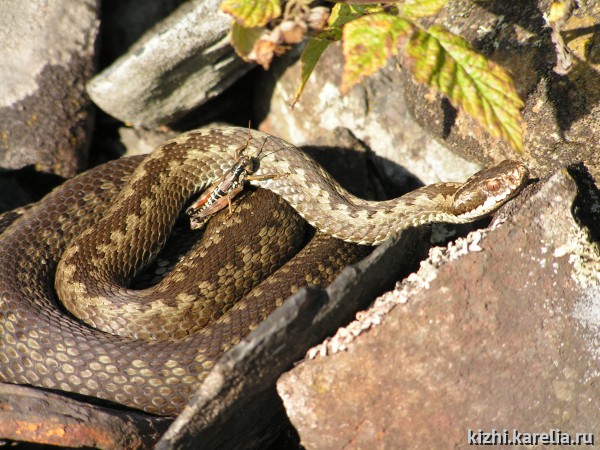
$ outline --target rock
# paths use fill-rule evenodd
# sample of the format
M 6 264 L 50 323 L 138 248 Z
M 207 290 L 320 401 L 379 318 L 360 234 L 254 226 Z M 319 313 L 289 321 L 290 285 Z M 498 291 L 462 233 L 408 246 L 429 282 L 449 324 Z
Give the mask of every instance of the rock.
M 126 149 L 124 156 L 126 157 L 143 154 L 147 154 L 163 143 L 179 134 L 172 130 L 154 130 L 140 129 L 121 127 L 119 130 L 120 140 Z
M 409 172 L 426 184 L 441 181 L 462 181 L 481 168 L 450 152 L 428 136 L 411 117 L 405 105 L 400 74 L 391 64 L 380 72 L 352 89 L 345 95 L 341 95 L 339 88 L 342 72 L 343 58 L 340 45 L 330 45 L 316 66 L 299 101 L 291 112 L 289 107 L 300 80 L 300 62 L 289 65 L 289 60 L 279 61 L 275 64 L 272 72 L 266 72 L 257 79 L 259 92 L 256 96 L 256 116 L 264 117 L 259 129 L 274 134 L 299 146 L 312 145 L 324 135 L 340 127 L 348 129 L 378 155 L 385 174 L 403 183 Z
M 94 49 L 98 28 L 98 1 L 88 0 L 68 4 L 35 0 L 26 2 L 4 1 L 0 6 L 0 39 L 4 44 L 0 50 L 0 108 L 0 167 L 18 169 L 32 164 L 39 171 L 57 174 L 63 177 L 70 177 L 84 167 L 87 160 L 90 120 L 89 102 L 84 91 L 85 82 L 92 76 L 95 56 Z
M 568 74 L 559 77 L 553 70 L 557 56 L 542 14 L 551 2 L 507 2 L 500 0 L 477 2 L 461 0 L 450 4 L 439 13 L 434 22 L 448 28 L 467 39 L 476 49 L 511 72 L 519 94 L 526 104 L 524 111 L 524 154 L 518 155 L 502 140 L 492 137 L 471 118 L 461 111 L 457 111 L 438 95 L 432 95 L 427 87 L 415 84 L 411 74 L 405 71 L 402 76 L 407 104 L 415 120 L 444 145 L 463 157 L 488 165 L 509 157 L 522 159 L 534 174 L 543 176 L 564 165 L 583 160 L 596 178 L 600 175 L 600 144 L 598 138 L 600 130 L 600 60 L 593 53 L 595 34 L 578 32 L 597 25 L 600 8 L 597 2 L 582 3 L 566 23 L 563 34 L 574 56 L 574 66 Z
M 59 448 L 83 448 L 143 450 L 153 446 L 172 421 L 171 418 L 153 416 L 144 413 L 112 409 L 87 403 L 59 394 L 29 387 L 4 383 L 0 383 L 0 400 L 2 407 L 0 411 L 0 435 L 5 443 L 7 439 L 28 443 L 45 444 Z M 32 448 L 22 444 L 17 448 Z
M 435 248 L 419 271 L 377 300 L 373 306 L 326 343 L 312 350 L 309 355 L 331 355 L 305 361 L 281 377 L 276 387 L 305 448 L 460 448 L 468 445 L 468 430 L 488 432 L 506 429 L 512 438 L 514 429 L 522 433 L 542 433 L 557 429 L 574 437 L 576 432 L 600 435 L 600 393 L 598 389 L 600 354 L 600 257 L 597 246 L 600 198 L 593 184 L 579 166 L 558 172 L 531 190 L 512 216 L 488 231 L 474 233 L 445 249 Z
M 150 28 L 158 22 L 166 17 L 186 0 L 122 0 L 118 2 L 107 2 L 103 7 L 102 15 L 101 50 L 102 57 L 107 61 L 112 61 L 125 52 Z
M 244 63 L 237 57 L 229 44 L 228 31 L 230 19 L 225 14 L 220 12 L 218 0 L 195 0 L 184 4 L 145 34 L 131 49 L 108 68 L 91 80 L 87 87 L 89 95 L 98 106 L 111 115 L 130 124 L 150 127 L 171 122 L 222 92 L 253 66 Z

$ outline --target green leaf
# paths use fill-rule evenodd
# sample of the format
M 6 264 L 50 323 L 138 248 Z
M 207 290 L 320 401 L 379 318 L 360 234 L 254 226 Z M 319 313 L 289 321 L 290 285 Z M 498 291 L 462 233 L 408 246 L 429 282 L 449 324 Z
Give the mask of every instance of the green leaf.
M 383 12 L 378 13 L 366 15 L 347 23 L 343 29 L 343 40 L 342 47 L 345 60 L 342 76 L 341 91 L 346 92 L 364 77 L 370 75 L 385 66 L 390 56 L 397 55 L 400 38 L 406 38 L 414 30 L 411 22 L 397 16 Z
M 336 3 L 332 9 L 328 21 L 328 27 L 341 28 L 347 23 L 365 15 L 369 12 L 378 12 L 382 10 L 380 6 L 376 5 L 361 5 L 342 3 Z
M 315 37 L 322 40 L 337 41 L 342 38 L 342 27 L 349 22 L 363 16 L 369 11 L 375 8 L 380 11 L 381 7 L 378 5 L 359 5 L 343 3 L 335 3 L 329 16 L 327 28 L 315 35 Z
M 259 39 L 265 28 L 246 28 L 234 21 L 232 21 L 231 28 L 231 43 L 234 49 L 239 56 L 246 61 L 248 60 L 248 56 L 253 49 L 255 42 Z
M 271 21 L 277 18 L 281 15 L 281 7 L 280 0 L 224 0 L 219 7 L 222 11 L 232 16 L 242 27 L 251 28 L 264 27 Z
M 414 18 L 427 17 L 436 14 L 440 9 L 444 7 L 448 0 L 406 0 L 403 5 L 400 6 L 400 10 L 401 14 L 407 17 Z
M 301 62 L 301 80 L 295 94 L 293 103 L 295 104 L 299 99 L 308 80 L 317 62 L 324 51 L 332 41 L 312 38 L 308 42 L 302 53 L 300 58 Z
M 465 40 L 438 26 L 433 26 L 426 31 L 417 29 L 407 45 L 408 62 L 412 69 L 415 79 L 430 86 L 438 88 L 451 102 L 456 107 L 461 107 L 493 135 L 504 138 L 517 151 L 522 152 L 522 119 L 520 112 L 524 105 L 517 93 L 510 75 L 500 66 L 488 60 L 482 55 L 473 50 Z

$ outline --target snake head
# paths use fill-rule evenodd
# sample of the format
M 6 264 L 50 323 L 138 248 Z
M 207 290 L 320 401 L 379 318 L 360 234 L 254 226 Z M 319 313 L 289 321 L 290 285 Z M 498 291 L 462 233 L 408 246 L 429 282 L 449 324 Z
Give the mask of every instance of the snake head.
M 481 170 L 467 180 L 462 187 L 458 189 L 454 195 L 453 204 L 454 213 L 462 219 L 470 221 L 483 217 L 495 211 L 503 204 L 520 192 L 528 180 L 529 171 L 522 163 L 512 160 L 506 160 L 495 166 Z

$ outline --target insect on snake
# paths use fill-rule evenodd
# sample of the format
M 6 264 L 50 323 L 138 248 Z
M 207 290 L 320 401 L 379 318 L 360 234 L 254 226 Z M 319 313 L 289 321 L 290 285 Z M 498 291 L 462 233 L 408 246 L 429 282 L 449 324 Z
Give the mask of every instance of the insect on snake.
M 197 229 L 202 227 L 210 217 L 223 208 L 226 200 L 228 206 L 231 215 L 231 200 L 243 190 L 245 181 L 258 181 L 286 176 L 289 174 L 266 174 L 259 176 L 253 175 L 260 163 L 257 159 L 260 155 L 262 149 L 253 157 L 241 154 L 247 147 L 252 137 L 249 133 L 248 138 L 245 144 L 237 148 L 235 152 L 235 164 L 229 169 L 214 183 L 195 201 L 186 209 L 186 213 L 190 216 L 190 225 L 192 229 Z

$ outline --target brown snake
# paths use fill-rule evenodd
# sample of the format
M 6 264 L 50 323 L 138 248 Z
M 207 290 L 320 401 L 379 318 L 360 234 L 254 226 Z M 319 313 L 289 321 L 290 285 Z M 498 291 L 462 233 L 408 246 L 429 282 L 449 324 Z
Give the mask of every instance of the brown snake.
M 298 220 L 283 213 L 288 203 L 320 232 L 359 244 L 378 244 L 406 227 L 433 222 L 468 222 L 490 213 L 520 190 L 528 176 L 526 167 L 510 160 L 480 173 L 466 183 L 437 183 L 388 201 L 372 202 L 356 198 L 347 193 L 304 153 L 281 139 L 254 131 L 245 155 L 259 155 L 257 174 L 290 173 L 286 177 L 250 182 L 278 194 L 285 202 L 266 191 L 257 191 L 254 201 L 238 203 L 231 215 L 224 211 L 213 232 L 206 231 L 209 243 L 197 250 L 217 271 L 207 275 L 208 269 L 195 270 L 196 262 L 184 261 L 156 286 L 141 290 L 126 288 L 129 282 L 161 249 L 180 211 L 191 197 L 206 188 L 235 163 L 233 155 L 248 139 L 248 129 L 228 127 L 188 132 L 158 147 L 148 158 L 124 159 L 98 167 L 64 183 L 9 226 L 0 236 L 0 381 L 71 391 L 102 398 L 161 415 L 179 413 L 223 351 L 240 340 L 291 292 L 278 284 L 293 272 L 289 265 L 316 270 L 292 282 L 292 291 L 302 283 L 330 281 L 351 258 L 342 256 L 353 248 L 324 247 L 320 254 L 329 264 L 310 263 L 311 244 L 281 269 L 280 280 L 254 289 L 245 277 L 262 280 L 264 272 L 284 264 L 288 257 L 276 254 L 284 248 L 295 246 L 303 239 L 284 232 Z M 248 296 L 233 307 L 227 297 L 233 292 Z M 80 320 L 64 310 L 60 302 L 80 316 Z M 246 234 L 248 239 L 240 245 L 235 235 Z M 253 219 L 261 219 L 259 229 L 251 229 Z M 175 319 L 168 318 L 170 311 L 183 314 Z M 150 320 L 150 326 L 139 323 L 140 316 Z M 272 244 L 281 247 L 274 253 L 266 247 Z M 204 300 L 203 293 L 213 291 L 213 297 Z M 200 318 L 186 319 L 194 310 Z M 131 305 L 122 300 L 133 296 Z M 324 242 L 335 240 L 322 236 Z

